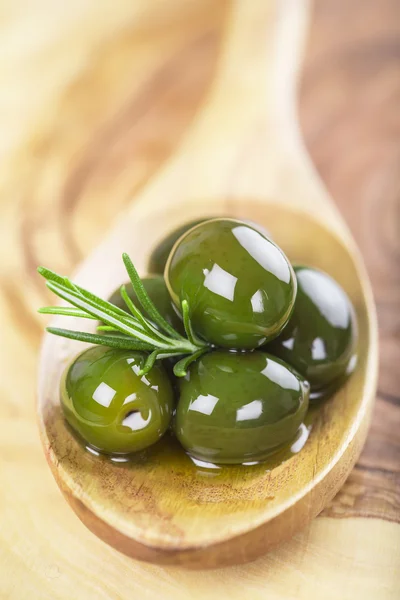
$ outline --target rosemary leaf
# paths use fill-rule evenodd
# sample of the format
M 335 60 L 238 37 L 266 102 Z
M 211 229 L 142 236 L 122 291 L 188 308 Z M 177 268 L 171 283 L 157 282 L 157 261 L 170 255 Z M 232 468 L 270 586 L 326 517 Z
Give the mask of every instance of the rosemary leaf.
M 192 354 L 183 358 L 176 363 L 173 370 L 175 376 L 180 377 L 184 377 L 187 373 L 187 369 L 190 364 L 196 360 L 205 353 L 210 350 L 210 348 L 204 347 L 198 350 Z
M 190 318 L 189 309 L 189 305 L 187 300 L 183 300 L 181 304 L 182 310 L 182 315 L 185 331 L 188 338 L 190 342 L 197 346 L 201 346 L 205 343 L 199 338 L 197 336 L 193 330 Z
M 53 307 L 44 307 L 39 309 L 38 312 L 42 314 L 47 314 L 67 316 L 84 318 L 91 319 L 95 320 L 96 318 L 89 314 L 74 307 L 55 306 Z
M 56 282 L 54 283 L 63 284 L 64 282 L 64 277 L 63 277 L 52 271 L 44 267 L 38 267 L 37 269 L 38 273 L 43 276 L 46 280 Z
M 68 277 L 64 276 L 63 279 L 63 285 L 67 288 L 79 293 L 79 291 L 77 287 Z
M 148 295 L 132 262 L 128 255 L 124 252 L 123 256 L 123 260 L 134 290 L 137 296 L 139 301 L 153 322 L 172 337 L 179 340 L 184 339 L 161 315 Z
M 84 332 L 67 330 L 59 328 L 48 327 L 46 331 L 55 335 L 74 340 L 110 347 L 130 350 L 149 351 L 154 348 L 149 344 L 144 343 L 129 336 L 111 336 L 101 335 Z
M 139 370 L 138 374 L 140 377 L 147 374 L 151 369 L 154 365 L 159 353 L 160 352 L 156 350 L 149 354 L 142 369 L 140 370 Z

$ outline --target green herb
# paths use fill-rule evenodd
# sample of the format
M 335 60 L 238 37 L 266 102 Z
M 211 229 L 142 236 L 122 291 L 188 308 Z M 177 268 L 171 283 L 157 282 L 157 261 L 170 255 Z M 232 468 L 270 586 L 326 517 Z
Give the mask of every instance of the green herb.
M 72 306 L 57 306 L 40 308 L 39 313 L 46 314 L 61 315 L 96 320 L 101 320 L 102 324 L 97 327 L 98 331 L 112 332 L 114 335 L 108 335 L 48 327 L 47 332 L 70 339 L 117 348 L 145 351 L 149 354 L 140 375 L 146 374 L 153 366 L 157 359 L 184 356 L 175 365 L 174 372 L 177 377 L 185 376 L 188 365 L 210 349 L 209 345 L 194 334 L 190 320 L 190 310 L 186 299 L 182 303 L 182 311 L 186 337 L 178 333 L 161 315 L 148 295 L 132 262 L 127 254 L 123 254 L 123 260 L 134 290 L 143 310 L 133 304 L 126 291 L 125 286 L 121 286 L 121 294 L 130 312 L 124 310 L 102 299 L 72 282 L 66 277 L 61 276 L 43 267 L 39 267 L 38 271 L 46 280 L 46 284 L 49 289 Z

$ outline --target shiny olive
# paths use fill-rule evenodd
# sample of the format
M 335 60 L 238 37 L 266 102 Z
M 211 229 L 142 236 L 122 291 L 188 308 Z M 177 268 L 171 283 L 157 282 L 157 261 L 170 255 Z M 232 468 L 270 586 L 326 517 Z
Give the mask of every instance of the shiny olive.
M 163 274 L 168 257 L 173 246 L 178 239 L 185 233 L 194 226 L 207 220 L 207 218 L 203 218 L 190 221 L 176 228 L 159 243 L 153 250 L 149 258 L 148 265 L 148 270 L 150 273 Z
M 293 309 L 296 293 L 296 280 L 291 266 L 281 249 L 255 227 L 245 222 L 232 219 L 214 219 L 196 226 L 179 239 L 172 250 L 166 266 L 165 278 L 168 289 L 175 304 L 179 308 L 183 299 L 188 301 L 193 328 L 203 338 L 220 347 L 243 349 L 253 349 L 276 337 L 287 323 Z
M 184 330 L 183 324 L 174 307 L 169 294 L 163 277 L 159 275 L 149 275 L 140 279 L 141 280 L 147 293 L 162 316 L 179 332 L 183 334 Z M 110 302 L 123 309 L 129 311 L 120 293 L 119 287 L 109 298 Z M 129 281 L 126 285 L 127 293 L 135 305 L 143 311 L 143 309 L 133 289 L 132 285 Z
M 188 453 L 201 460 L 218 463 L 240 463 L 261 460 L 278 447 L 292 440 L 302 422 L 308 408 L 309 385 L 297 372 L 282 361 L 263 352 L 238 353 L 220 350 L 205 355 L 191 365 L 185 378 L 179 381 L 180 393 L 174 424 L 174 429 L 179 440 Z
M 103 346 L 98 346 L 90 348 L 79 355 L 65 372 L 61 382 L 61 403 L 67 422 L 89 445 L 103 452 L 113 454 L 125 454 L 141 450 L 157 442 L 168 428 L 173 408 L 173 393 L 170 381 L 163 367 L 158 362 L 146 376 L 139 377 L 138 372 L 144 364 L 147 355 L 140 352 L 110 349 Z
M 267 346 L 268 351 L 289 363 L 311 383 L 311 398 L 322 399 L 330 395 L 337 389 L 339 383 L 346 374 L 355 351 L 357 329 L 354 309 L 347 295 L 337 282 L 325 273 L 311 267 L 298 266 L 294 268 L 298 284 L 298 288 L 294 311 L 289 323 L 280 336 Z

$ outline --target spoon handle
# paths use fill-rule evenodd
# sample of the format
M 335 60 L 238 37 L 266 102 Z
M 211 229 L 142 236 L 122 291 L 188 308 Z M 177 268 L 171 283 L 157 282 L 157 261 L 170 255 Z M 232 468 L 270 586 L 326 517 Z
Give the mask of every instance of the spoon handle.
M 299 131 L 296 107 L 296 91 L 310 11 L 310 0 L 235 0 L 227 20 L 219 63 L 208 93 L 177 153 L 173 156 L 154 180 L 133 200 L 132 209 L 137 217 L 142 213 L 144 217 L 155 204 L 161 211 L 180 204 L 187 215 L 198 210 L 199 203 L 224 199 L 227 214 L 235 214 L 235 199 L 247 199 L 278 202 L 299 207 L 329 221 L 330 225 L 346 235 L 346 228 L 326 192 L 307 154 Z
M 310 12 L 310 0 L 234 0 L 229 20 L 216 78 L 210 95 L 209 104 L 214 114 L 218 114 L 220 122 L 228 124 L 239 133 L 240 126 L 246 127 L 249 133 L 260 133 L 260 128 L 272 138 L 275 146 L 288 146 L 298 143 L 299 139 L 297 125 L 296 100 L 297 80 L 301 65 Z

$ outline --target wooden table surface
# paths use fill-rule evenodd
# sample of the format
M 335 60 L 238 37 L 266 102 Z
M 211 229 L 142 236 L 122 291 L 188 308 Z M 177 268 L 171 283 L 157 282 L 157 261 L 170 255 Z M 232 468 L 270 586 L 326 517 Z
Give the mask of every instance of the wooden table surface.
M 48 299 L 34 268 L 41 263 L 68 274 L 101 238 L 115 216 L 164 163 L 185 134 L 212 80 L 230 2 L 163 0 L 129 2 L 27 0 L 3 3 L 0 12 L 0 328 L 3 336 L 0 351 L 0 599 L 22 600 L 159 598 L 348 599 L 359 597 L 383 600 L 400 598 L 400 41 L 400 3 L 396 0 L 316 0 L 300 89 L 300 120 L 308 149 L 330 192 L 350 226 L 363 253 L 374 289 L 379 315 L 381 359 L 378 397 L 366 447 L 343 489 L 308 529 L 253 564 L 210 572 L 192 572 L 137 563 L 111 549 L 87 531 L 65 503 L 47 467 L 37 434 L 34 401 L 37 355 L 43 323 L 35 310 Z

